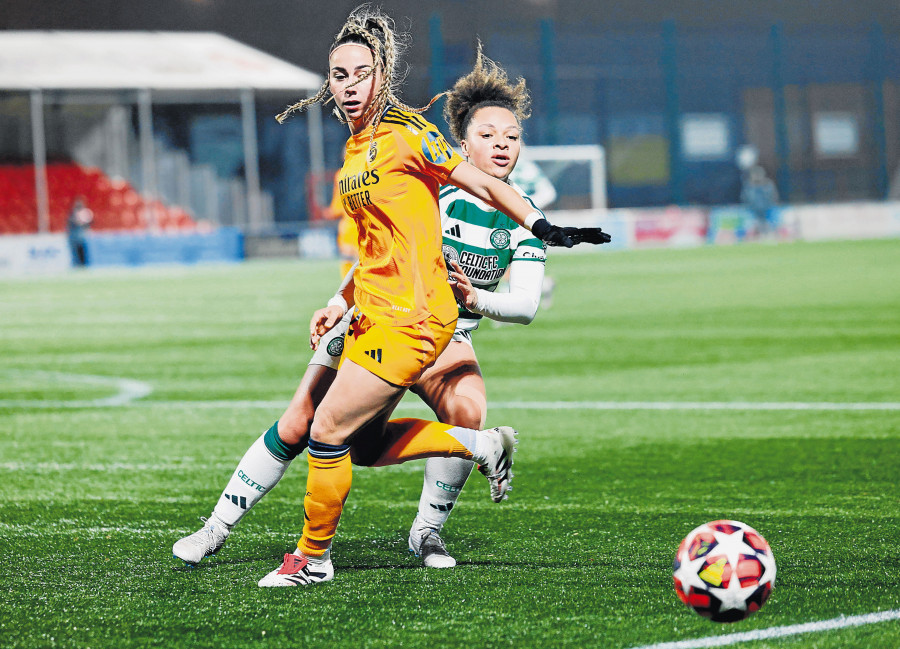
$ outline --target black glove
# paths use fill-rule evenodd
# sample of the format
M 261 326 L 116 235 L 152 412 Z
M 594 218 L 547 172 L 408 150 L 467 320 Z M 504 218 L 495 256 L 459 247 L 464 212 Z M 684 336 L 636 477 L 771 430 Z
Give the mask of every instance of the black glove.
M 573 242 L 576 245 L 580 243 L 584 243 L 597 245 L 611 242 L 611 236 L 598 227 L 585 228 L 571 227 L 563 227 L 562 230 Z
M 561 227 L 550 224 L 544 217 L 534 222 L 531 229 L 532 233 L 539 239 L 549 246 L 564 246 L 568 248 L 573 247 L 575 243 L 571 237 Z

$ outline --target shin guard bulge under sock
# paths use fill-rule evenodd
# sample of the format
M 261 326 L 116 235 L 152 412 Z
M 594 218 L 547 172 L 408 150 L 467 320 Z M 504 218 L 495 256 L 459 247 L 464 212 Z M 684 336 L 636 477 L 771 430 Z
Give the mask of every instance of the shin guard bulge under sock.
M 279 446 L 273 444 L 272 438 L 277 439 L 277 422 L 254 442 L 241 459 L 215 507 L 214 513 L 224 523 L 230 527 L 235 526 L 253 506 L 280 481 L 291 461 L 303 449 L 292 448 L 278 440 Z
M 331 445 L 310 440 L 307 458 L 309 466 L 306 494 L 304 500 L 304 524 L 302 537 L 298 543 L 298 547 L 305 555 L 316 556 L 323 554 L 329 547 L 336 532 L 341 513 L 352 483 L 352 468 L 348 445 Z
M 456 503 L 463 487 L 474 466 L 474 461 L 454 457 L 448 458 L 432 457 L 428 459 L 425 466 L 424 483 L 419 503 L 417 524 L 434 529 L 440 532 Z

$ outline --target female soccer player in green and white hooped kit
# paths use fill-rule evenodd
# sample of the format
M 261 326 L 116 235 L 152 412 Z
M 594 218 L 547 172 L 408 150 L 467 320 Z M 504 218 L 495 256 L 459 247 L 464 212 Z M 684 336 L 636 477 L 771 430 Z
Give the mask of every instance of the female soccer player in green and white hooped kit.
M 450 271 L 450 281 L 459 305 L 459 320 L 451 343 L 411 389 L 431 407 L 441 422 L 476 429 L 484 427 L 487 405 L 485 385 L 472 343 L 472 334 L 483 317 L 506 322 L 529 324 L 535 316 L 539 305 L 546 254 L 542 242 L 502 213 L 452 185 L 441 189 L 440 202 L 445 257 Z M 341 354 L 343 338 L 354 315 L 346 301 L 352 294 L 352 271 L 328 307 L 315 312 L 311 324 L 311 344 L 316 351 L 286 414 L 295 418 L 286 429 L 307 431 L 285 438 L 277 423 L 257 440 L 243 457 L 204 527 L 174 544 L 173 555 L 193 565 L 219 550 L 230 532 L 247 511 L 277 484 L 292 459 L 305 448 L 312 413 L 334 378 Z M 523 78 L 511 83 L 503 69 L 482 55 L 480 46 L 473 71 L 458 80 L 446 99 L 444 116 L 466 159 L 483 172 L 507 182 L 521 151 L 522 124 L 529 115 L 530 100 Z M 473 467 L 473 461 L 456 458 L 433 457 L 426 460 L 424 483 L 417 514 L 409 532 L 408 546 L 428 567 L 445 568 L 457 565 L 439 536 Z M 378 439 L 353 446 L 354 461 L 365 464 L 379 455 Z M 565 229 L 577 242 L 604 243 L 610 238 L 599 229 Z M 505 271 L 509 270 L 509 293 L 494 293 Z M 306 427 L 295 420 L 307 418 Z

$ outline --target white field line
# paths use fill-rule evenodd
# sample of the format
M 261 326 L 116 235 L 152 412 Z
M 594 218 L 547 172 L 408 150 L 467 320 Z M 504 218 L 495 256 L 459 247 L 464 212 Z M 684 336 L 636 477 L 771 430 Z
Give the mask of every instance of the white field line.
M 216 471 L 235 468 L 233 464 L 225 463 L 212 464 L 189 461 L 154 463 L 131 463 L 115 462 L 105 463 L 91 462 L 87 463 L 75 462 L 40 462 L 34 463 L 15 461 L 0 462 L 0 471 L 9 472 L 30 472 L 37 473 L 81 471 L 114 472 L 134 472 L 203 470 Z
M 121 526 L 96 526 L 86 527 L 75 525 L 23 525 L 0 523 L 0 536 L 5 532 L 11 532 L 17 537 L 27 536 L 32 537 L 46 536 L 50 534 L 66 534 L 76 536 L 81 535 L 89 537 L 97 537 L 112 534 L 126 534 L 130 536 L 155 536 L 161 534 L 173 535 L 177 533 L 185 533 L 182 529 L 144 528 Z
M 281 400 L 212 400 L 202 401 L 180 400 L 139 401 L 153 392 L 152 386 L 144 382 L 131 379 L 44 371 L 21 370 L 4 372 L 8 376 L 18 376 L 87 385 L 99 385 L 113 388 L 118 391 L 110 397 L 88 400 L 26 400 L 0 399 L 0 408 L 97 408 L 121 406 L 137 406 L 153 408 L 226 409 L 284 409 L 288 402 Z M 508 401 L 489 403 L 489 408 L 495 410 L 636 410 L 765 411 L 900 411 L 900 402 L 783 402 L 713 401 L 708 402 L 650 401 Z M 423 403 L 403 402 L 397 408 L 404 410 L 427 410 Z
M 900 411 L 900 402 L 787 402 L 713 401 L 709 402 L 649 401 L 534 401 L 530 402 L 508 401 L 489 402 L 488 408 L 492 410 L 584 410 L 607 411 L 611 410 L 652 411 Z M 29 408 L 52 409 L 124 406 L 155 408 L 201 409 L 252 409 L 283 410 L 289 403 L 283 400 L 166 400 L 139 401 L 137 397 L 120 394 L 105 399 L 68 401 L 60 400 L 0 400 L 0 408 Z M 426 405 L 413 402 L 400 404 L 397 410 L 427 410 Z
M 498 402 L 489 404 L 490 408 L 524 410 L 530 409 L 549 410 L 569 410 L 573 409 L 596 410 L 774 410 L 822 410 L 826 411 L 863 410 L 900 410 L 900 402 L 857 402 L 853 403 L 829 402 L 749 402 L 745 401 L 725 402 L 673 402 L 643 401 L 562 401 L 538 402 Z
M 828 620 L 778 627 L 704 638 L 660 643 L 636 647 L 632 649 L 705 649 L 715 647 L 731 646 L 740 643 L 784 637 L 807 633 L 819 632 L 866 625 L 889 621 L 900 620 L 900 609 L 896 609 L 867 614 L 850 616 L 842 616 Z
M 90 375 L 61 373 L 48 371 L 23 370 L 21 371 L 8 371 L 3 374 L 14 378 L 18 376 L 32 380 L 39 379 L 55 382 L 71 383 L 85 385 L 97 385 L 115 389 L 116 393 L 108 397 L 88 400 L 54 401 L 43 402 L 43 400 L 6 400 L 0 399 L 0 407 L 19 408 L 45 407 L 56 408 L 112 407 L 125 405 L 153 393 L 153 387 L 144 382 L 131 379 Z M 43 403 L 54 405 L 39 405 Z
M 0 462 L 0 471 L 11 473 L 17 472 L 35 474 L 76 471 L 80 472 L 93 471 L 104 473 L 120 472 L 131 473 L 145 472 L 194 471 L 198 470 L 211 471 L 232 471 L 236 468 L 237 459 L 233 462 L 208 463 L 191 460 L 184 460 L 176 462 L 141 463 L 112 462 L 108 463 L 94 462 L 87 463 L 75 462 L 41 462 L 33 463 L 22 461 L 12 461 Z M 382 467 L 377 467 L 379 474 L 386 471 L 397 472 L 415 472 L 420 470 L 422 465 L 414 463 L 404 463 Z M 376 467 L 354 466 L 354 471 L 369 472 Z
M 126 534 L 130 536 L 150 537 L 159 535 L 174 536 L 190 533 L 196 529 L 165 527 L 98 526 L 82 526 L 74 523 L 66 524 L 57 523 L 45 525 L 12 524 L 0 523 L 0 537 L 5 533 L 13 534 L 17 538 L 22 536 L 35 537 L 47 536 L 49 534 L 66 534 L 71 536 L 100 537 L 115 534 Z M 279 530 L 267 530 L 254 531 L 254 535 L 275 538 L 283 538 L 286 534 Z

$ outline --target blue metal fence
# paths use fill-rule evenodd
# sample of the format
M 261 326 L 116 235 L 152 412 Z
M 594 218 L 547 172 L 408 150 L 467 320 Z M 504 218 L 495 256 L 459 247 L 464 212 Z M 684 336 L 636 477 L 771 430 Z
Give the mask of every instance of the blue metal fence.
M 883 30 L 880 25 L 835 27 L 772 24 L 708 27 L 686 26 L 672 22 L 621 25 L 567 24 L 545 20 L 496 24 L 481 34 L 486 54 L 501 63 L 513 76 L 525 76 L 533 99 L 533 115 L 526 125 L 525 138 L 532 145 L 601 143 L 607 151 L 608 197 L 611 207 L 732 204 L 739 201 L 742 180 L 735 154 L 746 144 L 759 151 L 759 163 L 776 182 L 782 202 L 802 203 L 884 199 L 900 162 L 900 34 Z M 309 217 L 300 179 L 306 177 L 305 125 L 300 119 L 292 130 L 275 124 L 271 117 L 281 106 L 258 107 L 263 186 L 276 196 L 276 219 L 291 222 Z M 459 41 L 447 38 L 439 13 L 428 24 L 430 51 L 423 87 L 429 98 L 470 70 L 475 53 L 471 36 Z M 338 167 L 346 128 L 326 119 L 326 167 Z M 430 118 L 444 129 L 439 112 Z
M 777 182 L 780 195 L 787 201 L 804 202 L 885 198 L 891 171 L 897 166 L 900 125 L 890 119 L 898 114 L 895 93 L 885 93 L 886 84 L 894 89 L 900 79 L 900 38 L 874 25 L 869 28 L 786 27 L 781 24 L 715 28 L 682 27 L 673 22 L 633 26 L 561 25 L 548 20 L 538 23 L 509 23 L 498 28 L 486 38 L 486 54 L 527 79 L 534 99 L 534 114 L 527 127 L 527 141 L 537 145 L 601 143 L 608 149 L 610 202 L 614 206 L 677 204 L 720 204 L 738 201 L 741 175 L 734 158 L 739 147 L 752 144 L 759 152 L 759 162 Z M 432 86 L 442 87 L 467 70 L 471 61 L 448 58 L 448 51 L 465 52 L 467 47 L 452 48 L 442 41 L 432 49 Z M 433 19 L 432 36 L 440 36 L 439 18 Z

